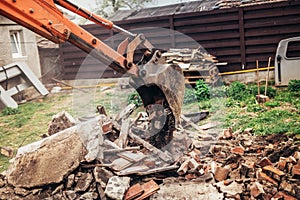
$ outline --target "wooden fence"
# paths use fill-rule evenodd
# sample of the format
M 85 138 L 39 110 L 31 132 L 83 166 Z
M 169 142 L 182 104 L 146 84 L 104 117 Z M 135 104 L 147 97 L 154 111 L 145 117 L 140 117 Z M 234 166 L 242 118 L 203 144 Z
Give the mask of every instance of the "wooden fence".
M 150 41 L 156 46 L 160 48 L 182 48 L 187 47 L 194 48 L 200 45 L 204 47 L 208 53 L 215 55 L 220 62 L 227 62 L 228 65 L 219 67 L 219 72 L 224 72 L 255 68 L 255 60 L 260 60 L 260 66 L 266 66 L 268 57 L 272 57 L 272 65 L 274 65 L 274 59 L 278 42 L 282 39 L 300 35 L 300 0 L 293 0 L 285 2 L 259 5 L 246 7 L 234 8 L 182 14 L 167 16 L 128 20 L 114 22 L 119 26 L 137 33 L 142 31 Z M 86 78 L 115 77 L 121 76 L 94 59 L 87 58 L 87 54 L 71 44 L 62 44 L 60 49 L 63 60 L 64 79 Z M 99 38 L 103 40 L 115 48 L 123 36 L 94 24 L 82 26 L 87 30 Z M 147 27 L 158 27 L 156 30 Z M 295 51 L 300 51 L 300 49 L 295 49 Z

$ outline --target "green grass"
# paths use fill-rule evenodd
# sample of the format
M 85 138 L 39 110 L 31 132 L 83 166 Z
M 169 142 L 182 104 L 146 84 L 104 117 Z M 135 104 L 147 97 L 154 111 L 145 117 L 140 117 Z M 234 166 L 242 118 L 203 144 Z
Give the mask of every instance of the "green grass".
M 48 129 L 48 125 L 54 115 L 61 111 L 65 110 L 75 117 L 81 117 L 78 112 L 85 111 L 86 107 L 91 108 L 89 114 L 96 114 L 96 105 L 103 105 L 110 116 L 117 113 L 126 106 L 128 91 L 113 91 L 115 90 L 100 91 L 101 88 L 97 88 L 91 93 L 92 98 L 88 99 L 90 96 L 83 98 L 85 104 L 81 107 L 73 105 L 77 103 L 75 98 L 78 97 L 72 93 L 66 93 L 50 94 L 41 101 L 34 101 L 19 105 L 18 109 L 12 109 L 6 108 L 0 112 L 0 146 L 5 146 L 14 149 L 15 154 L 19 146 L 23 146 L 39 140 L 43 134 L 47 133 Z M 0 156 L 0 172 L 7 168 L 9 159 L 3 156 Z
M 240 101 L 238 100 L 233 100 L 229 97 L 227 100 L 226 116 L 225 121 L 225 126 L 232 126 L 234 130 L 249 128 L 253 128 L 254 133 L 259 135 L 284 133 L 289 134 L 300 134 L 300 116 L 299 93 L 291 92 L 286 89 L 276 89 L 276 95 L 267 102 L 263 104 L 258 104 L 255 100 L 253 95 L 247 97 Z
M 273 89 L 270 101 L 264 104 L 257 104 L 255 100 L 255 94 L 250 91 L 256 91 L 255 86 L 251 85 L 245 87 L 248 92 L 243 93 L 241 84 L 235 84 L 238 88 L 230 90 L 236 96 L 234 92 L 238 91 L 242 93 L 232 99 L 231 95 L 225 98 L 223 94 L 230 86 L 219 88 L 215 88 L 210 99 L 198 102 L 191 91 L 186 97 L 188 101 L 183 105 L 182 112 L 187 113 L 197 112 L 203 110 L 209 110 L 210 114 L 209 118 L 199 123 L 202 124 L 209 122 L 220 122 L 222 128 L 232 127 L 235 130 L 249 128 L 253 128 L 254 133 L 259 135 L 284 133 L 291 134 L 300 134 L 300 91 L 289 91 L 287 88 L 283 89 Z M 53 115 L 61 111 L 65 110 L 76 118 L 77 111 L 72 108 L 75 96 L 70 93 L 60 93 L 55 95 L 51 94 L 42 101 L 30 102 L 20 105 L 18 109 L 7 109 L 1 112 L 0 117 L 0 146 L 5 146 L 13 148 L 15 152 L 19 147 L 41 139 L 42 134 L 47 133 L 48 125 Z M 93 98 L 87 100 L 83 106 L 78 108 L 84 111 L 87 106 L 92 108 L 90 115 L 96 112 L 96 105 L 103 105 L 109 116 L 113 116 L 117 114 L 128 105 L 128 96 L 134 91 L 111 89 L 102 92 L 98 87 L 93 93 Z M 0 155 L 0 172 L 7 168 L 9 159 Z M 133 117 L 140 111 L 144 111 L 143 106 L 134 111 Z
M 48 123 L 50 122 L 53 115 L 60 111 L 65 110 L 70 111 L 70 95 L 61 95 L 59 94 L 53 95 L 52 94 L 47 97 L 41 102 L 28 102 L 19 106 L 18 109 L 10 110 L 5 108 L 0 114 L 0 146 L 6 146 L 14 149 L 15 153 L 19 147 L 33 142 L 41 139 L 41 134 L 47 133 L 48 127 Z M 0 172 L 7 168 L 9 159 L 3 156 L 0 156 Z

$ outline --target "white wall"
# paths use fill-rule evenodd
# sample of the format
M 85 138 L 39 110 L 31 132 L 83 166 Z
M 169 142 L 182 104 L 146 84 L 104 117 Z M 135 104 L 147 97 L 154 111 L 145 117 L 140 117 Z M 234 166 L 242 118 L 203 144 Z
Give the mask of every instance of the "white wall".
M 41 70 L 40 63 L 36 41 L 36 38 L 35 33 L 13 22 L 2 16 L 0 16 L 0 66 L 2 66 L 13 62 L 22 61 L 26 62 L 28 65 L 32 70 L 37 77 L 41 77 Z M 10 35 L 10 31 L 20 31 L 21 35 L 22 49 L 23 54 L 22 57 L 14 58 L 13 59 L 12 52 L 11 42 Z

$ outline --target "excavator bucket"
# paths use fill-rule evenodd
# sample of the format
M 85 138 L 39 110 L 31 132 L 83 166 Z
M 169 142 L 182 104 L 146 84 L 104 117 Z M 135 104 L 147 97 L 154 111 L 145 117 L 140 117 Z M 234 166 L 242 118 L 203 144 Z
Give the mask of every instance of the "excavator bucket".
M 173 139 L 173 132 L 177 124 L 180 123 L 180 117 L 184 94 L 184 77 L 181 68 L 176 64 L 163 64 L 148 62 L 148 63 L 139 67 L 140 77 L 131 77 L 130 83 L 137 91 L 142 99 L 150 120 L 150 126 L 148 130 L 148 137 L 146 138 L 150 143 L 158 148 L 160 148 L 168 144 Z

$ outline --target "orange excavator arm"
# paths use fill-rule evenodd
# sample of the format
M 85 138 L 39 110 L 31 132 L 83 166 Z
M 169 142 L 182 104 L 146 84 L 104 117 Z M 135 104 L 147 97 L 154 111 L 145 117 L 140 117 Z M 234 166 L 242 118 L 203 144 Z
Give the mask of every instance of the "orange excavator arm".
M 130 84 L 135 88 L 142 98 L 143 104 L 150 116 L 156 116 L 150 120 L 152 125 L 148 130 L 157 133 L 147 139 L 156 146 L 160 147 L 160 143 L 156 145 L 156 141 L 163 141 L 161 144 L 166 145 L 173 137 L 173 132 L 178 122 L 179 124 L 184 91 L 184 79 L 182 71 L 178 65 L 165 63 L 161 57 L 161 52 L 153 47 L 150 42 L 146 40 L 142 34 L 135 35 L 117 26 L 108 20 L 102 18 L 66 0 L 0 0 L 0 14 L 14 21 L 56 43 L 64 42 L 68 41 L 109 66 L 118 72 L 130 75 Z M 57 5 L 65 8 L 108 29 L 113 29 L 123 33 L 129 36 L 121 43 L 116 51 L 97 38 L 65 17 L 62 12 L 58 9 Z M 138 62 L 134 63 L 134 55 L 137 49 L 143 51 L 143 57 Z M 156 107 L 160 108 L 159 112 Z M 158 111 L 159 115 L 155 114 Z
M 8 18 L 50 40 L 56 43 L 64 42 L 68 41 L 108 65 L 116 71 L 123 73 L 128 73 L 132 75 L 138 76 L 139 74 L 137 66 L 133 62 L 133 56 L 135 48 L 139 45 L 141 45 L 148 50 L 144 53 L 150 54 L 152 46 L 148 41 L 144 39 L 143 35 L 135 35 L 115 25 L 111 22 L 96 15 L 66 0 L 0 0 L 0 14 Z M 130 45 L 128 39 L 121 43 L 117 51 L 116 51 L 94 36 L 64 16 L 62 12 L 58 9 L 56 5 L 59 5 L 106 28 L 111 29 L 115 29 L 128 35 L 132 41 Z M 127 52 L 127 57 L 122 56 Z

